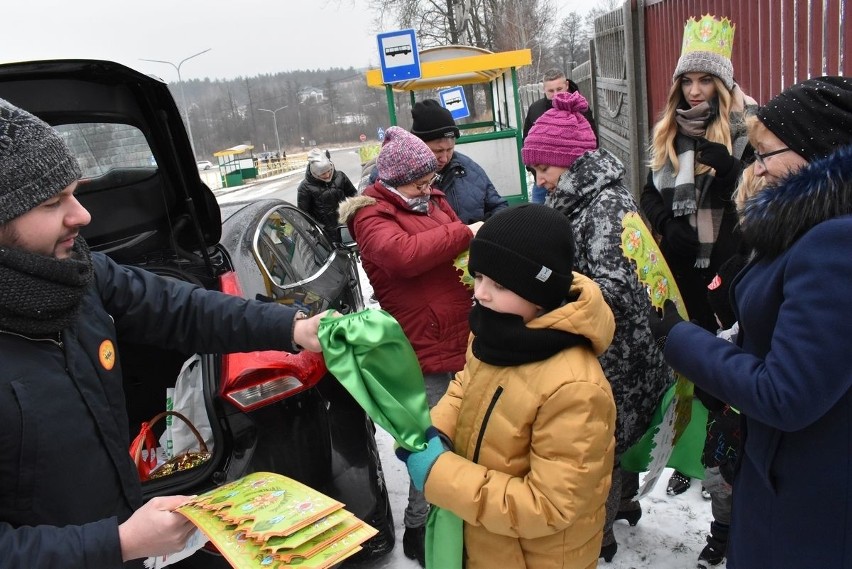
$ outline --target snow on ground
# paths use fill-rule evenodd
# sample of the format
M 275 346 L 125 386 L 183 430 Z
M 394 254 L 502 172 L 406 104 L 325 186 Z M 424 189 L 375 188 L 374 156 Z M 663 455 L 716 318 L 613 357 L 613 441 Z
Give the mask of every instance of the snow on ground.
M 617 521 L 614 528 L 619 550 L 610 564 L 599 560 L 600 569 L 687 569 L 696 567 L 698 555 L 704 546 L 712 517 L 710 502 L 702 497 L 700 480 L 693 480 L 690 489 L 678 496 L 668 496 L 664 490 L 672 469 L 667 469 L 654 489 L 641 501 L 643 514 L 637 525 L 632 527 L 622 520 Z M 402 552 L 403 512 L 407 503 L 408 489 L 408 478 L 405 465 L 394 456 L 392 438 L 379 427 L 377 434 L 377 440 L 392 504 L 396 530 L 396 545 L 393 551 L 375 565 L 375 569 L 416 569 L 420 566 L 415 562 L 406 558 Z M 366 308 L 379 308 L 378 303 L 371 301 L 372 287 L 361 269 L 361 282 Z M 723 562 L 717 569 L 726 568 Z

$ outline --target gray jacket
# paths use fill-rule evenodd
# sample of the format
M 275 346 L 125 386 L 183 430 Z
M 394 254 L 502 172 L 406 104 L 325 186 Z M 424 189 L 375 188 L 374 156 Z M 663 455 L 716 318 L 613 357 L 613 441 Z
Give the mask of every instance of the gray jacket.
M 650 305 L 649 295 L 638 279 L 636 267 L 621 251 L 622 218 L 629 212 L 638 212 L 638 207 L 623 179 L 625 169 L 619 160 L 602 148 L 585 153 L 560 177 L 556 190 L 548 195 L 545 204 L 565 214 L 571 220 L 576 246 L 575 270 L 593 279 L 599 286 L 615 317 L 616 329 L 611 347 L 600 357 L 601 366 L 611 384 L 617 408 L 616 455 L 620 455 L 639 439 L 648 428 L 652 414 L 663 393 L 674 381 L 673 373 L 667 365 L 650 332 L 648 321 Z

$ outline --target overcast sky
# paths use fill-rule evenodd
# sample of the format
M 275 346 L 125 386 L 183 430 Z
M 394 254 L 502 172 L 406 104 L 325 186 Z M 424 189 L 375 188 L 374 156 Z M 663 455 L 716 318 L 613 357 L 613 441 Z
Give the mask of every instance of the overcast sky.
M 180 66 L 181 78 L 188 79 L 248 77 L 297 69 L 324 69 L 332 67 L 379 67 L 376 34 L 381 31 L 373 27 L 374 15 L 366 8 L 367 0 L 205 0 L 149 0 L 134 2 L 123 0 L 6 0 L 3 7 L 3 30 L 0 34 L 0 62 L 62 58 L 87 58 L 115 60 L 146 73 L 154 74 L 169 82 L 177 81 L 177 72 L 171 65 L 145 62 L 142 58 L 169 61 L 177 65 L 185 58 L 210 48 L 209 52 L 189 60 Z M 595 0 L 553 0 L 562 18 L 572 11 L 585 13 Z

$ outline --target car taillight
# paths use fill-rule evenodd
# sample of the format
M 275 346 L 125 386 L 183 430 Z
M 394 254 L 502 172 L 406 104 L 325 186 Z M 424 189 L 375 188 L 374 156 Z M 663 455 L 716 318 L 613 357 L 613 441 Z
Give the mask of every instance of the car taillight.
M 306 351 L 298 354 L 292 354 L 280 351 L 258 351 L 254 352 L 225 354 L 223 358 L 222 377 L 220 395 L 244 411 L 249 411 L 278 401 L 314 386 L 327 371 L 321 354 Z M 221 290 L 226 293 L 242 297 L 242 292 L 234 272 L 227 272 L 220 277 Z

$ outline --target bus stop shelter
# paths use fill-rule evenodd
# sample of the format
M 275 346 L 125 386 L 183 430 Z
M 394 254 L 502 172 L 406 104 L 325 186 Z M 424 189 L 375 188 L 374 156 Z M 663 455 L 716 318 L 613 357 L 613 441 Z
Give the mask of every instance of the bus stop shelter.
M 502 52 L 496 52 L 469 46 L 439 46 L 419 51 L 421 78 L 384 84 L 381 68 L 368 70 L 366 76 L 368 86 L 386 91 L 390 125 L 397 125 L 396 93 L 409 93 L 412 107 L 417 99 L 417 93 L 427 91 L 426 98 L 436 91 L 446 88 L 484 83 L 490 120 L 457 125 L 461 134 L 457 142 L 464 154 L 468 155 L 485 169 L 499 193 L 511 203 L 528 202 L 528 180 L 521 156 L 522 141 L 522 118 L 518 88 L 517 68 L 531 63 L 531 53 L 529 49 Z
M 214 157 L 218 158 L 218 164 L 220 173 L 222 180 L 223 187 L 232 187 L 242 185 L 246 179 L 252 179 L 257 178 L 258 172 L 254 157 L 252 151 L 254 147 L 251 145 L 242 144 L 230 148 L 214 152 Z

